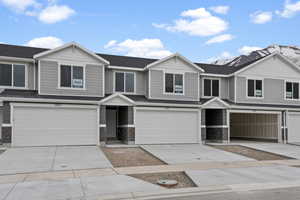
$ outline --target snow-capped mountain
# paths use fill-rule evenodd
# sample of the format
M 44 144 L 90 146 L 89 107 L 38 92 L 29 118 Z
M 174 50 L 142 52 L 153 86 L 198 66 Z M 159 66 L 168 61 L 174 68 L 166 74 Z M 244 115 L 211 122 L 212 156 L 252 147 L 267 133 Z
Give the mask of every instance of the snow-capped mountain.
M 254 51 L 247 55 L 242 55 L 229 59 L 223 59 L 213 62 L 213 64 L 223 65 L 236 66 L 241 65 L 259 58 L 273 53 L 278 52 L 285 56 L 300 66 L 300 47 L 295 46 L 275 45 L 271 45 L 263 49 Z

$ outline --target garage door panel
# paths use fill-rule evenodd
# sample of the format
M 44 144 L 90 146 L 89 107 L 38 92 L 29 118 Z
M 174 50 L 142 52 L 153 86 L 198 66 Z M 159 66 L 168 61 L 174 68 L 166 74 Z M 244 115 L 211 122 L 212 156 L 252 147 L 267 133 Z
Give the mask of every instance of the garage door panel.
M 160 144 L 183 143 L 198 143 L 198 129 L 198 112 L 196 111 L 188 112 L 190 111 L 175 111 L 153 110 L 137 110 L 136 115 L 136 144 Z
M 300 113 L 289 113 L 287 121 L 288 129 L 288 142 L 291 143 L 300 143 Z
M 53 107 L 24 107 L 16 106 L 13 110 L 13 146 L 37 146 L 60 145 L 88 145 L 97 144 L 97 110 L 96 109 L 74 107 L 70 108 L 60 107 L 61 108 Z

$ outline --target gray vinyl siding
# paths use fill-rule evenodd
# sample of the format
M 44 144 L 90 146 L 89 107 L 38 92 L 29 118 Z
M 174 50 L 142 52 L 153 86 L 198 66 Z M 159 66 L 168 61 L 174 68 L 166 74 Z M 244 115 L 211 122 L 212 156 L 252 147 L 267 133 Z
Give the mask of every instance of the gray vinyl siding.
M 228 93 L 229 97 L 229 100 L 234 101 L 235 89 L 234 80 L 234 76 L 233 76 L 229 78 L 228 79 L 228 85 L 229 89 L 228 87 L 229 91 L 229 95 Z
M 145 95 L 148 99 L 149 95 L 149 71 L 146 71 L 144 75 L 145 77 Z
M 164 94 L 164 85 L 163 80 L 164 82 L 164 76 L 163 78 L 164 72 L 161 70 L 151 70 L 149 71 L 150 75 L 150 98 L 155 99 L 163 99 L 178 100 L 195 101 L 199 100 L 198 97 L 199 84 L 198 81 L 198 73 L 189 72 L 185 72 L 184 75 L 184 95 L 168 94 Z
M 114 93 L 114 90 L 113 85 L 115 84 L 114 81 L 114 72 L 134 72 L 135 74 L 135 93 L 133 94 L 140 95 L 146 95 L 146 91 L 145 80 L 146 79 L 145 72 L 136 71 L 124 70 L 117 70 L 107 69 L 105 73 L 105 81 L 106 85 L 105 88 L 105 92 L 106 94 L 110 94 Z
M 38 74 L 39 74 L 38 71 L 38 65 L 36 65 L 35 68 L 35 89 L 36 91 L 39 87 L 39 83 Z
M 3 108 L 4 107 L 0 106 L 0 141 L 2 138 L 2 130 L 3 116 Z
M 10 104 L 8 102 L 4 102 L 3 105 L 3 123 L 8 124 L 12 123 L 11 122 L 11 113 Z
M 85 67 L 85 85 L 86 89 L 58 89 L 58 69 L 59 71 L 58 63 L 53 61 L 40 61 L 40 94 L 59 95 L 68 95 L 73 96 L 71 95 L 88 96 L 104 96 L 103 85 L 103 79 L 104 67 L 100 65 L 95 65 L 87 64 Z
M 201 76 L 200 79 L 200 85 L 199 83 L 200 91 L 200 96 L 205 98 L 204 96 L 203 83 L 203 79 L 207 79 L 205 78 L 212 79 L 217 79 L 221 82 L 219 82 L 220 90 L 220 98 L 224 99 L 228 99 L 229 97 L 229 79 L 224 77 L 217 77 L 205 76 Z
M 36 89 L 34 87 L 35 76 L 34 71 L 34 66 L 35 65 L 31 64 L 26 65 L 28 66 L 27 73 L 28 77 L 27 75 L 28 87 L 28 89 L 32 90 Z
M 237 89 L 237 102 L 240 103 L 254 103 L 275 104 L 293 104 L 300 105 L 300 101 L 298 100 L 285 100 L 284 94 L 285 88 L 285 82 L 284 80 L 276 79 L 265 78 L 263 82 L 263 98 L 248 98 L 247 96 L 246 83 L 247 79 L 244 77 L 237 77 L 237 81 L 236 85 Z
M 109 69 L 106 69 L 105 72 L 105 93 L 108 94 L 112 94 L 113 92 L 113 71 Z

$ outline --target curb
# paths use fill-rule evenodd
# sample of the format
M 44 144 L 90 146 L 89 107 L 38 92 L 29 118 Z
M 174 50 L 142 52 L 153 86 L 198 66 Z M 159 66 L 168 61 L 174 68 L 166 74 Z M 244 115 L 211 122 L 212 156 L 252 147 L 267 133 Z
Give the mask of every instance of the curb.
M 300 181 L 284 181 L 286 182 L 266 183 L 240 184 L 229 185 L 207 186 L 199 188 L 200 187 L 193 188 L 171 189 L 155 192 L 136 192 L 120 194 L 114 194 L 99 196 L 98 200 L 136 200 L 138 199 L 143 200 L 147 200 L 165 198 L 185 197 L 198 195 L 213 194 L 219 193 L 238 192 L 244 192 L 258 190 L 264 190 L 279 189 L 295 187 L 300 187 Z

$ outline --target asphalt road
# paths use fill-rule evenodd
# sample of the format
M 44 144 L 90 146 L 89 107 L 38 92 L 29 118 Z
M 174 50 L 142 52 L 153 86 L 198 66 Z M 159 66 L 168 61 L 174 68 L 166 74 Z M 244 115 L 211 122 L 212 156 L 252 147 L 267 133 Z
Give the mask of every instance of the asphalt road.
M 192 196 L 182 197 L 162 198 L 159 199 L 163 200 L 300 200 L 300 187 L 294 187 L 292 188 L 279 189 L 265 190 L 250 191 L 244 192 L 228 192 L 213 194 L 207 194 Z

